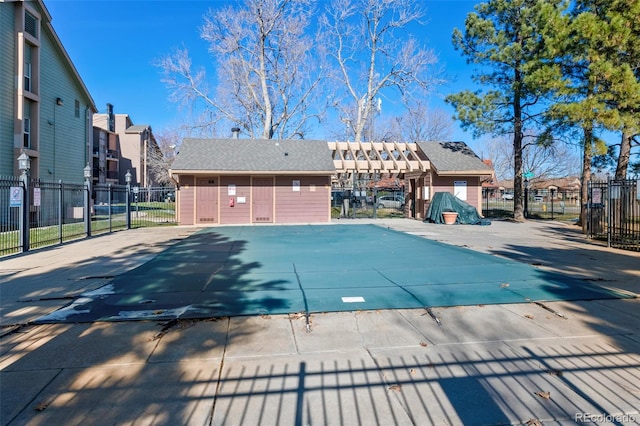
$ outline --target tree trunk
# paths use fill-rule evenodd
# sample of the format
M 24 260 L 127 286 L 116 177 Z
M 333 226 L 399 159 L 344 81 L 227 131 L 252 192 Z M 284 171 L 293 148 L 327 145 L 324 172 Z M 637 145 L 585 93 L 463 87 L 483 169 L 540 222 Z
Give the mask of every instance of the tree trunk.
M 365 136 L 365 129 L 368 113 L 370 107 L 369 102 L 366 101 L 367 97 L 363 97 L 361 101 L 357 101 L 358 109 L 357 116 L 357 120 L 355 128 L 354 141 L 356 142 L 360 142 L 364 141 L 363 137 Z
M 615 179 L 620 180 L 626 179 L 630 156 L 633 133 L 629 128 L 625 127 L 622 134 L 620 150 L 615 174 Z
M 517 130 L 514 134 L 514 220 L 518 222 L 525 222 L 523 203 L 524 196 L 523 191 L 523 172 L 522 149 L 522 132 Z
M 588 186 L 591 179 L 591 167 L 593 144 L 593 128 L 590 122 L 589 124 L 584 125 L 583 130 L 583 170 L 581 180 L 581 201 L 580 224 L 581 225 L 583 234 L 587 234 L 587 214 L 588 192 Z
M 523 166 L 522 143 L 523 136 L 522 125 L 522 119 L 521 96 L 520 86 L 522 79 L 520 70 L 516 67 L 514 80 L 515 84 L 513 109 L 514 115 L 514 135 L 513 142 L 514 164 L 514 220 L 518 222 L 525 222 L 523 204 Z
M 260 80 L 264 114 L 263 132 L 262 137 L 264 139 L 271 139 L 273 136 L 273 110 L 269 93 L 269 89 L 266 64 L 267 60 L 266 58 L 267 54 L 266 49 L 266 35 L 261 38 L 260 50 Z

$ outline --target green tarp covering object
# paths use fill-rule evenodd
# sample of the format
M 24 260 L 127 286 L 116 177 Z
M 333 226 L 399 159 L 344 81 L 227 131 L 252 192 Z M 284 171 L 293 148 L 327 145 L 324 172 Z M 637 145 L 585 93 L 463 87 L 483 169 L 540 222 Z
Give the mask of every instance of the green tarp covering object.
M 482 218 L 478 213 L 475 207 L 461 200 L 449 192 L 436 192 L 433 197 L 426 216 L 425 221 L 432 222 L 439 224 L 445 224 L 441 213 L 448 211 L 458 212 L 456 224 L 490 225 L 490 221 Z

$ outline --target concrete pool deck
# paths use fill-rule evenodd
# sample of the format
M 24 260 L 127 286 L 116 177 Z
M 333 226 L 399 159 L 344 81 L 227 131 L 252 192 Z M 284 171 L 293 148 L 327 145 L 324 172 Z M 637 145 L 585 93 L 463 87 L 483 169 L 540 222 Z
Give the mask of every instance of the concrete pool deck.
M 3 333 L 0 360 L 1 424 L 97 424 L 107 419 L 114 424 L 521 424 L 534 419 L 547 424 L 570 424 L 605 419 L 611 424 L 630 424 L 640 422 L 640 305 L 637 298 L 461 306 L 430 309 L 389 309 L 311 314 L 308 321 L 300 314 L 233 316 L 212 320 L 141 321 L 29 324 L 63 306 L 82 293 L 102 287 L 119 275 L 143 265 L 198 230 L 176 227 L 121 232 L 1 260 L 0 287 Z M 640 292 L 640 254 L 591 245 L 570 225 L 554 222 L 495 222 L 490 226 L 444 226 L 403 219 L 373 222 L 384 227 L 516 261 L 630 295 Z M 343 220 L 327 226 L 372 222 Z

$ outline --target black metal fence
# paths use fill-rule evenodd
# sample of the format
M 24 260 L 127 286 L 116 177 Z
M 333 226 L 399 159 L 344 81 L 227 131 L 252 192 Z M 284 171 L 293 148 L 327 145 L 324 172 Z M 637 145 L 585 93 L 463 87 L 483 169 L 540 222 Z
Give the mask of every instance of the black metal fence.
M 528 191 L 526 198 L 526 217 L 534 219 L 579 220 L 580 212 L 580 201 L 575 191 L 540 191 L 536 192 L 532 191 Z M 484 191 L 483 193 L 482 208 L 484 217 L 493 217 L 512 216 L 514 211 L 514 202 L 513 197 L 510 193 L 503 194 Z
M 362 178 L 353 180 L 344 181 L 332 188 L 331 202 L 333 218 L 377 218 L 404 217 L 405 192 L 400 185 L 400 181 L 392 182 L 388 179 L 383 180 Z
M 92 210 L 91 233 L 95 235 L 122 229 L 127 229 L 127 187 L 119 185 L 112 185 L 96 185 L 92 187 L 92 193 L 91 200 Z
M 29 233 L 30 249 L 38 248 L 61 243 L 72 239 L 84 237 L 83 221 L 84 217 L 84 200 L 86 189 L 83 184 L 54 183 L 31 180 L 30 186 L 31 196 L 29 220 Z
M 588 237 L 596 239 L 606 240 L 609 247 L 619 248 L 629 250 L 640 251 L 640 180 L 609 180 L 598 182 L 594 181 L 589 182 L 588 193 L 587 226 Z
M 143 227 L 156 226 L 164 224 L 174 224 L 176 221 L 175 200 L 176 188 L 170 187 L 153 187 L 149 188 L 139 187 L 141 188 L 133 187 L 130 194 L 131 224 L 132 228 Z
M 0 256 L 8 255 L 61 243 L 71 240 L 131 228 L 175 224 L 175 188 L 140 188 L 121 185 L 96 185 L 90 188 L 87 184 L 77 184 L 45 182 L 22 177 L 0 177 Z
M 640 251 L 640 180 L 636 179 L 623 180 L 591 181 L 588 188 L 587 213 L 587 238 L 606 241 L 608 246 L 628 250 Z M 554 191 L 548 192 L 528 193 L 526 210 L 528 218 L 545 219 L 553 219 L 573 221 L 579 221 L 581 203 L 575 191 L 571 192 Z M 509 216 L 513 214 L 513 199 L 508 195 L 483 193 L 483 214 L 487 217 Z

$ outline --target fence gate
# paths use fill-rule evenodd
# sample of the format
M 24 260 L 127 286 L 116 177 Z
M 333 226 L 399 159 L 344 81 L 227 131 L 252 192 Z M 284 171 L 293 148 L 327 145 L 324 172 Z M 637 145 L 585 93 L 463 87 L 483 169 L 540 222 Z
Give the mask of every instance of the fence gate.
M 597 182 L 593 181 L 589 183 L 588 194 L 587 229 L 589 238 L 606 240 L 609 247 L 640 251 L 640 180 L 609 180 L 604 182 Z

